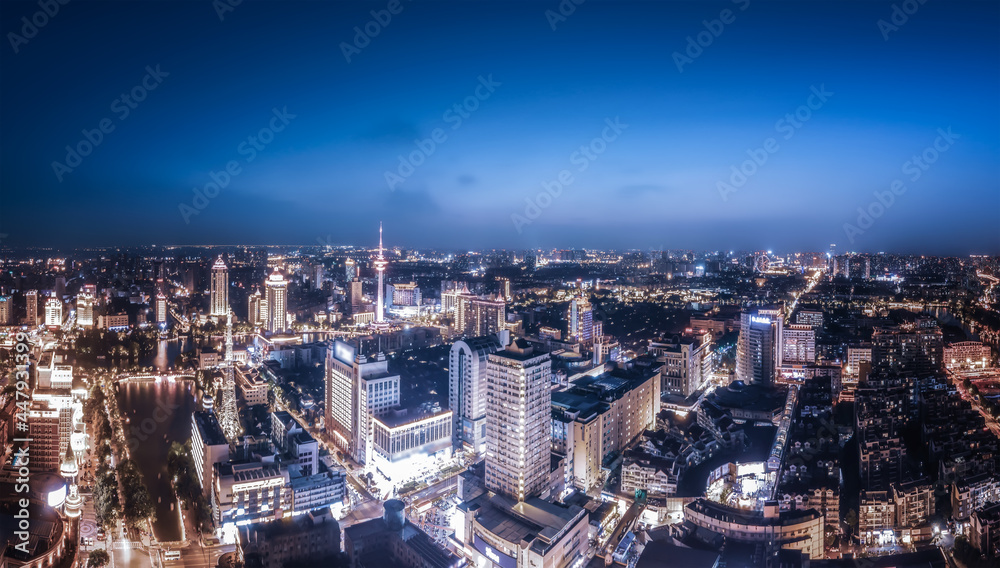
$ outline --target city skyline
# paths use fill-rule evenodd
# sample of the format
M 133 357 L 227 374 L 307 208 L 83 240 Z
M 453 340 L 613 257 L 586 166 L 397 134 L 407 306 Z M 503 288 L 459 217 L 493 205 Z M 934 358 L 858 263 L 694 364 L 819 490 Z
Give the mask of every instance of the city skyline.
M 939 254 L 996 253 L 1000 248 L 995 222 L 1000 203 L 1000 116 L 996 104 L 999 43 L 991 28 L 999 7 L 987 2 L 918 4 L 906 14 L 894 3 L 811 3 L 792 12 L 785 3 L 739 1 L 718 3 L 587 3 L 569 8 L 542 4 L 408 3 L 332 4 L 218 3 L 68 4 L 36 31 L 21 29 L 39 8 L 33 3 L 3 3 L 8 43 L 0 56 L 9 83 L 3 94 L 0 175 L 6 205 L 0 213 L 5 246 L 66 246 L 226 243 L 268 244 L 367 243 L 374 223 L 384 220 L 398 247 L 551 248 L 822 250 L 836 242 L 839 250 Z M 32 231 L 31 214 L 45 211 L 46 232 Z M 76 162 L 66 145 L 87 154 Z M 269 222 L 250 222 L 267 211 Z

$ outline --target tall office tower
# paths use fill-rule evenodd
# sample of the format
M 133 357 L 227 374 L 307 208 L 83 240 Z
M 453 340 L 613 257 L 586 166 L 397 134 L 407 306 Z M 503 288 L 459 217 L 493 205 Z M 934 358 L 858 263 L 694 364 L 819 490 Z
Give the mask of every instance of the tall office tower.
M 571 299 L 569 307 L 569 322 L 568 335 L 571 337 L 576 337 L 578 332 L 578 302 L 580 301 L 575 297 Z
M 358 314 L 362 312 L 364 307 L 363 296 L 363 288 L 361 280 L 354 279 L 349 284 L 348 294 L 351 308 L 351 314 Z
M 314 268 L 312 286 L 313 284 L 313 289 L 318 290 L 322 289 L 325 272 L 324 266 L 320 263 L 312 268 Z
M 486 365 L 488 355 L 502 350 L 509 341 L 509 333 L 505 329 L 497 334 L 456 341 L 451 347 L 449 359 L 449 407 L 452 411 L 454 423 L 452 428 L 454 448 L 472 451 L 478 457 L 484 455 L 486 448 Z
M 812 326 L 803 324 L 792 324 L 782 329 L 782 362 L 807 363 L 814 363 L 816 358 L 815 347 L 815 331 Z
M 385 290 L 384 283 L 384 271 L 388 264 L 384 256 L 382 237 L 382 225 L 380 222 L 379 235 L 379 250 L 378 255 L 373 264 L 377 272 L 378 283 L 375 319 L 373 326 L 376 330 L 384 330 L 388 328 L 384 318 L 384 294 Z
M 499 294 L 494 298 L 480 298 L 468 291 L 468 287 L 464 285 L 462 293 L 457 297 L 455 326 L 458 331 L 467 337 L 475 337 L 488 335 L 499 331 L 504 328 L 506 322 L 505 311 L 505 302 Z
M 500 293 L 504 296 L 505 301 L 509 302 L 513 300 L 512 294 L 511 283 L 510 278 L 502 278 L 499 280 L 500 286 Z
M 266 320 L 266 303 L 261 294 L 259 289 L 255 288 L 248 298 L 248 321 L 252 326 L 262 325 Z
M 336 339 L 328 348 L 326 360 L 325 387 L 325 422 L 327 432 L 331 434 L 337 446 L 359 463 L 366 464 L 372 454 L 372 429 L 371 420 L 373 416 L 381 416 L 399 404 L 399 376 L 388 373 L 387 360 L 382 352 L 369 357 L 359 354 L 355 344 Z
M 9 325 L 12 321 L 12 301 L 11 296 L 0 296 L 0 325 Z
M 30 290 L 25 293 L 26 301 L 26 307 L 27 311 L 26 316 L 26 324 L 33 327 L 40 325 L 39 312 L 39 305 L 38 290 Z
M 228 269 L 220 254 L 212 267 L 211 274 L 211 283 L 210 316 L 224 316 L 229 312 L 228 295 L 228 288 L 229 284 L 228 273 Z
M 356 262 L 353 259 L 349 258 L 345 260 L 345 272 L 346 282 L 350 282 L 357 278 L 358 274 Z
M 58 327 L 62 325 L 62 302 L 58 299 L 54 297 L 49 297 L 45 303 L 45 319 L 44 324 L 49 327 Z
M 551 439 L 551 394 L 550 387 L 551 361 L 548 353 L 535 353 L 533 347 L 522 338 L 514 341 L 502 351 L 487 355 L 486 423 L 487 433 L 486 437 L 485 480 L 487 489 L 521 501 L 542 494 L 548 487 Z
M 870 279 L 870 266 L 871 268 L 870 257 L 865 256 L 865 262 L 864 277 L 866 280 Z
M 737 345 L 736 375 L 738 380 L 748 383 L 772 384 L 776 371 L 782 365 L 782 334 L 783 320 L 780 308 L 759 308 L 759 309 L 741 313 L 741 327 Z
M 274 272 L 269 276 L 266 285 L 267 316 L 265 324 L 265 328 L 272 333 L 283 333 L 287 328 L 287 282 L 276 267 Z
M 166 297 L 161 290 L 156 296 L 155 305 L 155 323 L 160 324 L 167 324 L 167 302 Z M 78 319 L 79 317 L 79 311 L 78 313 Z
M 93 295 L 81 291 L 77 298 L 77 324 L 82 327 L 88 328 L 94 326 L 94 309 L 95 299 Z
M 572 298 L 570 305 L 570 318 L 569 335 L 578 342 L 589 343 L 593 340 L 593 317 L 591 304 L 584 298 Z
M 219 407 L 219 423 L 228 440 L 233 441 L 240 435 L 240 424 L 236 400 L 234 371 L 232 325 L 232 313 L 230 310 L 227 314 L 227 321 L 225 338 L 224 375 L 221 397 L 221 403 Z

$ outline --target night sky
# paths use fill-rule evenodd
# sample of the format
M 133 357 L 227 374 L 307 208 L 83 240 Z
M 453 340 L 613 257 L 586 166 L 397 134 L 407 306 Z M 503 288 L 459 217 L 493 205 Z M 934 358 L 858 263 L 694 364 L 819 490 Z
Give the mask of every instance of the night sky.
M 1000 253 L 1000 3 L 942 1 L 876 2 L 582 2 L 538 2 L 250 2 L 230 8 L 228 2 L 73 2 L 44 18 L 37 2 L 0 2 L 0 231 L 10 245 L 267 244 L 374 244 L 381 219 L 387 244 L 411 247 L 583 247 L 814 250 L 892 251 L 937 254 Z M 224 185 L 212 199 L 196 197 L 214 178 Z M 563 187 L 538 199 L 540 191 L 563 175 Z M 67 155 L 67 144 L 88 156 Z M 874 216 L 859 220 L 859 206 Z

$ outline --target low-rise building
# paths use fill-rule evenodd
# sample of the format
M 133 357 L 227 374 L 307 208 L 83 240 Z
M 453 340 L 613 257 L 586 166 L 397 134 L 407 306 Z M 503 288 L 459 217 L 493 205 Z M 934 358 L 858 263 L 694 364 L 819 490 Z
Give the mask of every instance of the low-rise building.
M 976 511 L 971 515 L 969 540 L 973 547 L 989 559 L 1000 558 L 1000 503 L 996 503 Z
M 353 568 L 376 568 L 392 566 L 402 566 L 418 568 L 460 568 L 467 565 L 466 561 L 438 545 L 421 529 L 407 520 L 404 514 L 405 505 L 401 500 L 391 499 L 383 503 L 384 511 L 383 516 L 356 524 L 344 529 L 344 550 L 348 558 L 348 567 Z
M 750 511 L 729 507 L 703 498 L 699 498 L 687 504 L 684 509 L 685 519 L 699 527 L 719 534 L 733 541 L 771 546 L 775 549 L 789 549 L 801 551 L 812 559 L 822 559 L 824 554 L 824 516 L 814 509 L 780 512 L 778 503 L 774 501 L 766 502 L 763 511 Z
M 286 518 L 275 522 L 255 523 L 239 527 L 240 546 L 247 564 L 264 568 L 281 568 L 287 563 L 318 563 L 340 554 L 341 536 L 339 523 L 330 515 L 329 510 L 318 510 L 297 518 Z
M 987 473 L 983 473 L 967 478 L 957 479 L 952 483 L 950 492 L 952 509 L 952 517 L 957 520 L 964 520 L 969 518 L 973 512 L 991 503 L 1000 502 L 1000 477 Z
M 586 558 L 589 530 L 589 513 L 585 508 L 575 505 L 562 505 L 533 498 L 518 502 L 499 495 L 484 494 L 459 506 L 465 513 L 464 536 L 465 552 L 475 566 L 491 565 L 504 567 L 527 566 L 542 568 L 567 568 Z
M 268 400 L 268 385 L 266 380 L 257 369 L 244 365 L 236 366 L 236 381 L 244 401 L 247 406 L 267 404 Z

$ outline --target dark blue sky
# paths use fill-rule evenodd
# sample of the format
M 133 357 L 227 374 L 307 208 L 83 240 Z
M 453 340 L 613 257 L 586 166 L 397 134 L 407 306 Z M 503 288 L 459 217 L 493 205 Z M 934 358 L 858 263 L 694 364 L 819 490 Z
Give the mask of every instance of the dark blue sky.
M 73 2 L 63 6 L 25 43 L 14 37 L 39 9 L 37 2 L 0 3 L 0 208 L 0 229 L 9 244 L 73 245 L 243 243 L 372 243 L 382 219 L 388 244 L 454 247 L 614 247 L 826 249 L 941 253 L 1000 252 L 1000 4 L 928 1 L 891 30 L 893 2 L 585 2 L 551 29 L 559 2 L 409 2 L 358 51 L 347 62 L 342 48 L 389 3 L 245 2 L 219 17 L 211 2 Z M 719 191 L 745 159 L 772 137 L 778 146 L 737 191 Z M 196 214 L 180 210 L 232 160 L 240 172 Z M 388 184 L 385 176 L 438 130 L 439 142 L 407 178 Z M 103 121 L 112 131 L 69 173 L 66 145 L 76 146 Z M 525 204 L 566 169 L 573 179 L 558 195 L 528 217 Z M 906 186 L 869 226 L 860 216 L 896 179 Z M 167 75 L 144 80 L 154 88 L 125 115 L 120 96 L 138 86 L 155 66 Z M 272 124 L 283 129 L 251 153 L 249 137 Z M 678 68 L 677 57 L 700 32 L 706 45 Z M 615 140 L 595 143 L 590 159 L 574 153 L 604 133 Z M 907 163 L 938 143 L 924 169 Z M 448 109 L 467 99 L 477 108 L 464 117 Z M 797 110 L 808 119 L 793 127 L 781 119 Z M 616 118 L 627 126 L 616 135 L 605 126 Z M 272 122 L 275 108 L 295 116 Z M 811 98 L 813 86 L 833 95 Z M 727 8 L 729 23 L 713 24 Z M 491 89 L 477 86 L 492 75 Z

